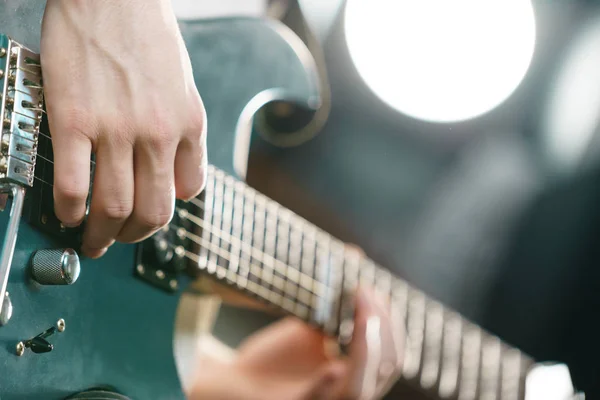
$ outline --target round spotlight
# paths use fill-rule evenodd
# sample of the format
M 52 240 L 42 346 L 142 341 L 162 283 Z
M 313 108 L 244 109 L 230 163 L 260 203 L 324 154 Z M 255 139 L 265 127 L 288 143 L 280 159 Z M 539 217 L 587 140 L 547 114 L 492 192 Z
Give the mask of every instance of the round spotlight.
M 600 51 L 600 18 L 594 18 L 581 27 L 581 32 L 577 35 L 569 48 L 556 76 L 551 84 L 542 121 L 543 144 L 552 166 L 560 173 L 570 173 L 588 165 L 597 165 L 600 159 L 597 137 L 600 133 Z
M 535 47 L 536 27 L 534 11 L 530 0 L 347 0 L 345 14 L 345 36 L 350 55 L 362 79 L 381 100 L 397 110 L 411 117 L 434 122 L 455 122 L 477 117 L 495 108 L 509 97 L 520 84 L 529 68 Z

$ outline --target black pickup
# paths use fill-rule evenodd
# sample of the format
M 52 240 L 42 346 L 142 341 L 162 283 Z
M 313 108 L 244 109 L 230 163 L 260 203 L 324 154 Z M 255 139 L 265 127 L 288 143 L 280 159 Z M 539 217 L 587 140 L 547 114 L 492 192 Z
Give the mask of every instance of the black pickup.
M 54 180 L 54 158 L 47 118 L 45 112 L 40 125 L 40 133 L 38 139 L 38 144 L 34 182 L 33 187 L 27 190 L 23 212 L 23 216 L 28 223 L 51 236 L 64 246 L 79 248 L 84 225 L 74 228 L 65 228 L 55 214 L 54 209 L 53 184 Z M 92 155 L 91 162 L 91 177 L 90 182 L 93 182 L 95 163 Z M 91 198 L 92 186 L 91 184 L 87 202 L 88 208 Z

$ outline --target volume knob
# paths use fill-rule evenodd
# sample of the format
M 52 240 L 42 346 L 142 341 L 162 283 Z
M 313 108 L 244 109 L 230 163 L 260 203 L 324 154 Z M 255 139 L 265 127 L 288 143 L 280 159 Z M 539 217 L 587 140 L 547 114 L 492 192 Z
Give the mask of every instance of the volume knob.
M 35 253 L 32 259 L 32 273 L 34 280 L 43 285 L 70 285 L 76 282 L 80 273 L 80 262 L 77 253 L 72 249 L 50 249 L 48 250 L 40 250 Z

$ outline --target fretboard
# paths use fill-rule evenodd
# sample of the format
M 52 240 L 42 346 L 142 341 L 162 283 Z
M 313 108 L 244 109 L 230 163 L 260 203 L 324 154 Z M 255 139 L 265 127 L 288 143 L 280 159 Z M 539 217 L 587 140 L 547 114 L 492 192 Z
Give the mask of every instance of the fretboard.
M 533 361 L 528 357 L 412 286 L 369 259 L 347 250 L 343 243 L 260 193 L 214 167 L 209 166 L 206 187 L 201 199 L 195 199 L 185 207 L 180 205 L 171 227 L 187 237 L 195 246 L 186 249 L 186 256 L 204 273 L 318 327 L 328 334 L 348 340 L 352 333 L 352 295 L 359 284 L 368 285 L 390 299 L 391 313 L 396 313 L 406 321 L 406 348 L 402 379 L 435 398 L 464 400 L 479 399 L 501 400 L 524 399 L 525 377 Z

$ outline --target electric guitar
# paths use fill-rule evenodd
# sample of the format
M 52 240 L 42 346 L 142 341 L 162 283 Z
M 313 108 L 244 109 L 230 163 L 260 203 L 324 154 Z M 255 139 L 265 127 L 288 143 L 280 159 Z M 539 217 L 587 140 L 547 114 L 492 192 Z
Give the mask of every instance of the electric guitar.
M 0 191 L 5 194 L 0 228 L 5 234 L 0 256 L 0 400 L 87 399 L 184 399 L 184 394 L 173 355 L 174 320 L 180 296 L 192 278 L 208 277 L 302 320 L 347 344 L 352 339 L 352 293 L 359 283 L 370 284 L 391 299 L 392 311 L 405 315 L 407 331 L 406 353 L 401 380 L 434 399 L 523 400 L 536 390 L 532 376 L 540 370 L 532 359 L 364 257 L 344 252 L 344 244 L 246 185 L 243 180 L 251 140 L 256 132 L 300 134 L 319 104 L 319 85 L 309 53 L 293 33 L 279 23 L 248 19 L 231 19 L 181 22 L 182 32 L 191 56 L 197 85 L 204 99 L 208 117 L 209 166 L 206 189 L 197 199 L 178 203 L 170 225 L 138 245 L 115 244 L 100 260 L 86 260 L 76 255 L 81 231 L 63 227 L 53 213 L 53 168 L 52 137 L 45 120 L 40 62 L 36 50 L 44 2 L 8 2 L 0 6 L 0 67 L 1 119 L 3 126 L 0 155 Z

